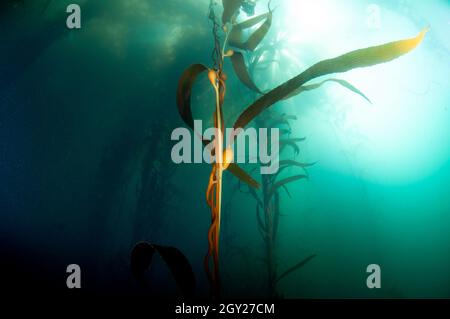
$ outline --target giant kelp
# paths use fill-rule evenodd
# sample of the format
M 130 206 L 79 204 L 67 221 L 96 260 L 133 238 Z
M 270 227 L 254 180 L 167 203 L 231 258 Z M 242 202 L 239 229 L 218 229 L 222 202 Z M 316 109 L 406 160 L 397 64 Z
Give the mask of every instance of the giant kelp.
M 316 163 L 304 163 L 297 160 L 296 157 L 300 152 L 300 148 L 299 144 L 306 139 L 291 137 L 292 130 L 290 122 L 297 119 L 295 115 L 282 114 L 278 114 L 272 111 L 259 117 L 255 122 L 256 126 L 262 128 L 276 128 L 280 129 L 279 154 L 280 159 L 278 163 L 279 167 L 278 171 L 274 174 L 266 175 L 261 174 L 260 178 L 261 186 L 259 190 L 249 187 L 245 188 L 240 182 L 238 188 L 243 193 L 249 194 L 255 201 L 255 211 L 257 226 L 264 244 L 264 257 L 261 259 L 266 266 L 267 272 L 267 296 L 276 298 L 280 296 L 276 288 L 278 282 L 289 274 L 299 269 L 304 266 L 316 256 L 315 254 L 310 255 L 286 270 L 280 274 L 277 267 L 278 261 L 276 245 L 280 222 L 280 217 L 282 216 L 280 195 L 284 190 L 290 198 L 289 185 L 295 182 L 308 179 L 307 168 L 312 166 Z M 291 168 L 298 169 L 301 172 L 288 176 L 283 176 L 282 172 Z M 293 154 L 288 157 L 285 154 Z M 291 149 L 290 153 L 285 152 Z
M 195 64 L 187 68 L 180 79 L 177 92 L 177 100 L 178 110 L 182 119 L 193 130 L 193 118 L 191 108 L 191 96 L 192 88 L 200 74 L 206 73 L 215 94 L 214 108 L 213 113 L 214 125 L 217 133 L 212 141 L 205 140 L 200 132 L 196 132 L 202 139 L 205 145 L 213 146 L 216 159 L 213 163 L 206 194 L 206 200 L 212 214 L 212 220 L 208 235 L 209 248 L 205 261 L 205 269 L 210 279 L 212 287 L 211 292 L 214 297 L 218 297 L 220 292 L 219 269 L 219 243 L 221 220 L 222 177 L 223 171 L 228 170 L 243 182 L 254 188 L 258 188 L 259 184 L 236 164 L 229 162 L 230 150 L 224 150 L 223 131 L 225 127 L 223 115 L 223 106 L 226 93 L 226 83 L 227 77 L 224 72 L 225 59 L 231 57 L 235 72 L 244 85 L 260 95 L 257 99 L 244 110 L 233 125 L 235 129 L 244 128 L 263 111 L 276 103 L 306 91 L 316 89 L 327 81 L 333 81 L 365 97 L 361 92 L 348 82 L 338 79 L 330 79 L 314 84 L 306 84 L 310 81 L 323 76 L 349 71 L 356 68 L 366 67 L 390 61 L 408 53 L 419 45 L 426 34 L 426 30 L 419 33 L 416 37 L 358 50 L 334 58 L 321 61 L 315 64 L 303 72 L 277 87 L 267 92 L 262 93 L 252 80 L 245 63 L 245 55 L 255 50 L 265 38 L 272 24 L 273 14 L 269 1 L 267 13 L 241 22 L 237 22 L 244 0 L 222 0 L 223 12 L 221 20 L 217 19 L 216 14 L 217 9 L 213 0 L 210 4 L 210 18 L 212 22 L 214 39 L 213 65 L 209 67 L 199 64 Z M 273 187 L 282 187 L 289 181 L 293 181 L 294 177 L 288 180 L 278 182 Z M 245 33 L 248 29 L 252 33 L 245 40 Z M 239 133 L 238 129 L 233 136 L 234 140 Z M 212 269 L 210 269 L 210 258 L 212 258 Z M 227 47 L 234 48 L 226 51 Z

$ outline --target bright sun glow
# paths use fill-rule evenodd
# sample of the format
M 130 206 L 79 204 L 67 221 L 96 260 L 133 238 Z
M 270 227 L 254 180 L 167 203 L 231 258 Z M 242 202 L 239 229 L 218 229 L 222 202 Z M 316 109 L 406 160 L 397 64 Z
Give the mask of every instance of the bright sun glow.
M 324 168 L 346 173 L 360 172 L 361 177 L 375 182 L 391 184 L 411 183 L 433 175 L 447 162 L 450 156 L 450 137 L 448 103 L 450 63 L 446 49 L 449 40 L 433 30 L 447 27 L 447 21 L 433 21 L 432 29 L 426 40 L 416 51 L 402 58 L 380 66 L 356 70 L 335 76 L 349 81 L 367 95 L 372 100 L 373 106 L 343 88 L 328 84 L 315 92 L 305 94 L 285 103 L 289 111 L 300 116 L 296 130 L 309 137 L 309 159 L 318 160 Z M 367 24 L 367 8 L 360 1 L 302 0 L 277 0 L 279 15 L 284 18 L 275 22 L 277 32 L 284 33 L 288 44 L 287 50 L 300 57 L 300 61 L 291 60 L 280 69 L 289 69 L 289 65 L 300 65 L 301 70 L 321 59 L 333 57 L 352 50 L 402 38 L 411 37 L 428 25 L 415 25 L 408 18 L 386 8 L 381 8 L 381 23 L 379 29 L 372 29 Z M 446 55 L 429 45 L 428 41 L 440 42 Z M 276 84 L 284 76 L 274 70 L 273 77 Z M 436 65 L 433 70 L 425 69 L 430 63 Z M 289 58 L 289 53 L 281 51 L 285 58 Z M 448 10 L 448 4 L 441 2 L 442 6 Z

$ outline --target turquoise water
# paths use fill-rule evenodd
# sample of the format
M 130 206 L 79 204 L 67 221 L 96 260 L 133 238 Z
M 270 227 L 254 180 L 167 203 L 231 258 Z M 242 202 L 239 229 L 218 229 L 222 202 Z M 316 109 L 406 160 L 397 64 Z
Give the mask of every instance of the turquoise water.
M 136 286 L 129 270 L 129 255 L 134 244 L 141 240 L 178 247 L 191 263 L 196 276 L 198 296 L 208 295 L 208 281 L 203 269 L 210 215 L 204 196 L 211 167 L 206 164 L 174 164 L 171 159 L 171 130 L 184 125 L 177 112 L 176 91 L 180 74 L 192 63 L 211 65 L 212 37 L 207 0 L 169 0 L 97 1 L 78 1 L 82 11 L 82 29 L 69 31 L 65 26 L 67 1 L 6 1 L 1 15 L 0 138 L 0 229 L 3 250 L 14 267 L 34 266 L 30 279 L 58 290 L 67 264 L 79 263 L 86 273 L 85 288 L 94 294 L 136 295 Z M 361 48 L 414 36 L 427 27 L 431 28 L 422 44 L 412 53 L 391 62 L 338 75 L 368 95 L 372 104 L 342 87 L 330 83 L 271 107 L 275 114 L 292 114 L 298 118 L 292 122 L 292 137 L 304 137 L 297 160 L 318 163 L 307 169 L 309 178 L 289 185 L 289 194 L 280 191 L 280 219 L 275 249 L 280 273 L 312 253 L 316 255 L 308 264 L 277 282 L 277 294 L 286 298 L 450 298 L 450 200 L 447 193 L 450 185 L 450 56 L 450 2 L 442 1 L 273 0 L 274 22 L 264 41 L 269 47 L 264 62 L 251 76 L 263 91 L 278 86 L 318 61 Z M 266 253 L 257 222 L 253 197 L 238 190 L 237 180 L 225 172 L 220 262 L 224 296 L 233 297 L 267 297 Z M 235 78 L 230 64 L 225 65 L 228 87 L 224 109 L 226 121 L 231 122 L 256 96 Z M 173 296 L 176 286 L 162 262 L 157 262 L 147 275 L 153 286 L 151 293 L 157 296 Z M 193 88 L 194 117 L 208 117 L 214 105 L 207 81 Z M 381 289 L 368 289 L 366 267 L 373 263 L 381 266 Z M 256 14 L 267 12 L 265 0 L 256 4 Z M 284 171 L 285 177 L 299 172 L 297 168 Z

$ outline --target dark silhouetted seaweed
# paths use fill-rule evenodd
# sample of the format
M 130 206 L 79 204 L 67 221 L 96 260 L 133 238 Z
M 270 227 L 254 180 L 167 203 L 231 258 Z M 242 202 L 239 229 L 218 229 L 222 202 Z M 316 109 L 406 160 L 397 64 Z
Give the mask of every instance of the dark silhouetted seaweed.
M 194 297 L 196 284 L 195 281 L 195 277 L 190 263 L 181 251 L 173 247 L 156 245 L 149 243 L 141 242 L 134 247 L 131 254 L 131 260 L 130 264 L 132 272 L 138 282 L 142 283 L 144 280 L 143 275 L 146 270 L 150 267 L 154 254 L 158 253 L 169 269 L 182 293 L 184 297 L 189 298 Z
M 299 269 L 303 267 L 308 263 L 314 258 L 317 256 L 315 255 L 311 255 L 298 263 L 292 267 L 288 269 L 284 272 L 278 277 L 277 276 L 276 282 L 280 281 L 282 279 L 288 275 Z

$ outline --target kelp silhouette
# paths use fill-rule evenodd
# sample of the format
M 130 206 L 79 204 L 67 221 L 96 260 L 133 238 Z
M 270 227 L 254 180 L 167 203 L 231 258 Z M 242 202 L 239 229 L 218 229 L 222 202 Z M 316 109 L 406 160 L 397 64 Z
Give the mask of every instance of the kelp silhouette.
M 305 140 L 305 138 L 295 138 L 290 136 L 291 132 L 291 127 L 290 122 L 298 118 L 294 115 L 270 113 L 260 117 L 254 122 L 257 127 L 276 128 L 280 129 L 279 155 L 280 153 L 279 168 L 277 173 L 269 175 L 261 175 L 260 178 L 262 186 L 260 192 L 249 186 L 247 192 L 240 183 L 238 188 L 241 192 L 250 194 L 255 200 L 256 204 L 256 218 L 258 229 L 263 240 L 265 256 L 261 259 L 265 263 L 267 270 L 267 296 L 271 298 L 279 298 L 280 294 L 277 291 L 277 283 L 288 275 L 308 264 L 316 255 L 312 254 L 298 262 L 281 273 L 278 270 L 278 259 L 276 245 L 280 219 L 282 215 L 280 201 L 280 192 L 284 190 L 290 198 L 291 196 L 288 187 L 291 183 L 308 179 L 307 169 L 316 163 L 308 163 L 300 162 L 295 159 L 286 159 L 284 154 L 286 149 L 291 148 L 295 157 L 299 154 L 300 150 L 299 144 Z M 282 177 L 282 172 L 291 168 L 300 169 L 301 172 L 294 175 L 286 176 Z
M 139 283 L 144 284 L 145 282 L 143 275 L 150 266 L 155 253 L 159 254 L 162 259 L 168 267 L 184 297 L 189 298 L 194 297 L 195 291 L 195 277 L 190 263 L 180 250 L 173 247 L 157 245 L 145 242 L 139 242 L 133 249 L 131 255 L 131 269 L 134 276 Z
M 237 119 L 233 126 L 235 129 L 244 128 L 263 111 L 278 102 L 319 87 L 327 81 L 333 81 L 358 94 L 365 96 L 351 84 L 343 80 L 335 79 L 329 79 L 318 83 L 306 85 L 310 81 L 323 76 L 349 71 L 356 68 L 367 67 L 391 61 L 415 49 L 423 40 L 427 30 L 423 30 L 416 37 L 358 50 L 331 59 L 320 61 L 298 75 L 268 92 L 262 93 L 251 79 L 245 63 L 244 54 L 257 48 L 267 34 L 271 26 L 273 17 L 273 11 L 268 2 L 268 12 L 239 23 L 237 21 L 244 0 L 222 0 L 223 12 L 221 22 L 216 18 L 215 9 L 215 1 L 211 0 L 210 5 L 210 12 L 209 16 L 212 22 L 214 39 L 213 66 L 209 67 L 199 64 L 192 65 L 185 70 L 180 79 L 177 91 L 177 102 L 179 114 L 188 127 L 193 128 L 193 119 L 191 107 L 191 92 L 195 82 L 200 74 L 206 73 L 215 93 L 215 105 L 213 114 L 214 122 L 217 133 L 213 141 L 208 141 L 202 138 L 204 144 L 212 144 L 217 158 L 213 164 L 206 195 L 206 201 L 211 210 L 212 220 L 208 235 L 209 246 L 204 265 L 211 282 L 211 293 L 214 298 L 218 298 L 220 290 L 219 269 L 219 247 L 222 189 L 222 174 L 225 168 L 243 182 L 258 189 L 259 184 L 247 173 L 234 163 L 222 163 L 224 150 L 223 131 L 225 124 L 223 118 L 223 105 L 226 92 L 226 76 L 223 69 L 225 59 L 230 57 L 236 74 L 246 87 L 262 95 L 246 108 Z M 245 39 L 245 30 L 257 29 Z M 222 44 L 220 40 L 220 31 L 225 35 Z M 212 270 L 210 270 L 210 258 L 212 258 Z M 225 51 L 227 46 L 234 48 Z M 200 137 L 202 132 L 196 132 Z

